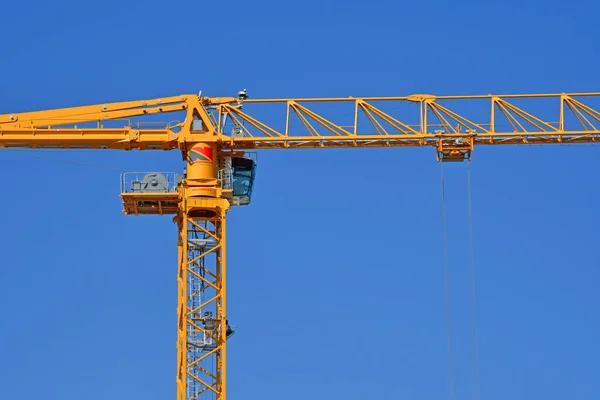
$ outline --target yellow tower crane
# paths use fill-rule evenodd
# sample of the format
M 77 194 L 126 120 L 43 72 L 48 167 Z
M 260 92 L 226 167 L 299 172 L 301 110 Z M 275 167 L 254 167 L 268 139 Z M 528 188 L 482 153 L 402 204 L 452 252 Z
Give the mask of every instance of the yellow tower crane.
M 177 400 L 198 399 L 208 394 L 220 400 L 226 399 L 226 342 L 233 332 L 227 320 L 226 271 L 226 216 L 230 207 L 249 205 L 251 198 L 257 160 L 252 150 L 276 149 L 323 148 L 407 147 L 430 146 L 435 148 L 438 162 L 469 160 L 475 145 L 579 143 L 591 143 L 599 140 L 600 112 L 587 105 L 591 98 L 599 99 L 600 93 L 461 96 L 412 95 L 407 97 L 266 99 L 249 99 L 245 90 L 236 97 L 204 97 L 200 94 L 0 115 L 0 148 L 155 150 L 180 150 L 186 164 L 184 173 L 128 173 L 121 176 L 123 211 L 127 214 L 173 215 L 179 231 L 178 250 L 178 319 Z M 184 122 L 157 123 L 137 121 L 133 118 L 181 111 Z M 539 114 L 553 115 L 552 119 L 542 118 L 524 110 L 522 104 L 528 104 Z M 347 123 L 342 124 L 340 114 L 335 118 L 323 115 L 344 109 Z

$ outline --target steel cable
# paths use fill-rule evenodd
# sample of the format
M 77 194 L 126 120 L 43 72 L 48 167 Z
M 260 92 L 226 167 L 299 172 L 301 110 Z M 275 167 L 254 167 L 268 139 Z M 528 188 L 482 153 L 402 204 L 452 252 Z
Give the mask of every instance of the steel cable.
M 471 170 L 471 163 L 469 159 L 468 164 L 467 178 L 468 188 L 468 223 L 469 237 L 470 259 L 470 272 L 471 294 L 471 310 L 472 324 L 473 346 L 473 396 L 475 400 L 480 399 L 480 381 L 479 360 L 478 337 L 477 329 L 476 294 L 475 266 L 474 255 L 473 223 L 472 210 Z
M 68 160 L 54 158 L 29 154 L 22 150 L 14 149 L 10 149 L 6 150 L 2 150 L 9 153 L 18 154 L 22 156 L 50 161 L 71 164 L 85 167 L 94 168 L 113 171 L 121 172 L 125 172 L 124 170 L 116 168 L 109 167 L 98 165 L 90 164 Z
M 451 295 L 450 274 L 449 265 L 448 246 L 447 223 L 445 197 L 445 182 L 444 177 L 443 162 L 441 162 L 441 186 L 442 208 L 443 237 L 444 247 L 444 266 L 445 272 L 446 294 L 447 327 L 448 329 L 448 354 L 449 364 L 450 386 L 451 398 L 456 399 L 456 371 L 454 353 L 453 325 L 452 320 L 452 310 Z

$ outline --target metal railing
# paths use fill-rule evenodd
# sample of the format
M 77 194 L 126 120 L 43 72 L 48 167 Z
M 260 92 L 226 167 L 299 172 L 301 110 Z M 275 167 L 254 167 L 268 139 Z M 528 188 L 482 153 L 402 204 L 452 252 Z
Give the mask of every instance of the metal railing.
M 121 175 L 121 193 L 171 193 L 176 192 L 180 181 L 179 174 L 172 172 L 128 172 Z

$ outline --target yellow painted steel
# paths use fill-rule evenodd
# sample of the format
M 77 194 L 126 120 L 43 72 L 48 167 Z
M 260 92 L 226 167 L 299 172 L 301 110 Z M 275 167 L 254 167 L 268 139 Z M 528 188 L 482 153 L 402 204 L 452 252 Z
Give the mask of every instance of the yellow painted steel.
M 210 394 L 209 398 L 226 399 L 226 329 L 227 325 L 226 308 L 226 215 L 230 205 L 226 199 L 187 197 L 184 187 L 178 213 L 175 219 L 179 228 L 178 253 L 179 260 L 178 277 L 177 396 L 177 400 L 198 399 L 204 394 Z M 214 317 L 217 322 L 214 329 L 202 328 L 203 312 L 208 310 L 214 313 Z M 205 239 L 209 242 L 214 240 L 214 245 L 202 247 L 196 241 Z
M 179 231 L 178 250 L 178 323 L 177 400 L 200 399 L 206 393 L 219 400 L 226 399 L 226 217 L 230 204 L 227 198 L 231 193 L 220 188 L 218 172 L 222 166 L 224 154 L 248 149 L 406 147 L 433 146 L 439 159 L 461 160 L 470 156 L 472 149 L 480 145 L 578 143 L 590 143 L 600 141 L 600 112 L 588 102 L 600 102 L 600 93 L 458 96 L 439 96 L 419 94 L 402 97 L 318 98 L 278 99 L 213 98 L 190 95 L 0 115 L 0 148 L 39 148 L 145 150 L 179 150 L 186 161 L 186 176 L 176 193 L 122 193 L 124 212 L 128 214 L 174 214 Z M 157 122 L 133 121 L 135 117 L 181 112 L 182 121 Z M 204 329 L 200 323 L 206 310 L 215 312 L 216 329 Z
M 597 142 L 599 135 L 600 112 L 585 102 L 600 100 L 600 93 L 574 93 L 570 94 L 545 94 L 458 96 L 413 95 L 402 97 L 322 98 L 241 100 L 233 97 L 213 98 L 184 95 L 157 99 L 95 105 L 54 110 L 0 115 L 0 147 L 63 148 L 91 148 L 155 150 L 179 149 L 185 152 L 196 143 L 214 143 L 221 149 L 321 148 L 332 147 L 397 147 L 434 146 L 440 151 L 461 141 L 464 148 L 482 145 L 567 143 Z M 105 127 L 107 121 L 178 111 L 184 113 L 183 121 L 157 123 L 128 121 L 123 126 Z M 341 110 L 339 114 L 316 112 L 315 107 L 335 107 Z M 96 127 L 80 127 L 76 124 L 95 122 Z M 232 135 L 229 129 L 238 128 L 238 135 Z M 547 114 L 545 119 L 535 115 L 540 112 Z
M 218 150 L 215 143 L 197 143 L 192 146 L 187 153 L 186 162 L 187 160 L 187 182 L 190 189 L 190 195 L 195 196 L 217 197 L 219 188 L 218 181 Z

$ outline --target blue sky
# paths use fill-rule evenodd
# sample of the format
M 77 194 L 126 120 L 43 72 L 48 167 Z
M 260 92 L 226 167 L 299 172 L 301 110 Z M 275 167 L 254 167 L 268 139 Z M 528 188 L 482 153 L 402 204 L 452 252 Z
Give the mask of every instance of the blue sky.
M 252 97 L 389 96 L 417 93 L 466 94 L 598 91 L 595 16 L 598 6 L 592 2 L 464 1 L 395 2 L 391 1 L 217 2 L 184 2 L 171 6 L 159 1 L 106 2 L 100 4 L 70 1 L 3 4 L 0 113 L 15 112 L 199 92 L 212 96 L 229 96 L 246 87 Z M 451 399 L 448 366 L 440 196 L 440 169 L 432 149 L 262 151 L 252 206 L 229 213 L 229 318 L 238 329 L 228 346 L 230 398 L 294 399 L 317 398 Z M 175 395 L 176 229 L 169 218 L 124 216 L 119 197 L 119 171 L 181 171 L 180 153 L 47 151 L 29 152 L 0 151 L 3 188 L 0 240 L 0 399 L 165 399 Z M 598 371 L 600 320 L 597 311 L 600 253 L 595 246 L 600 223 L 597 148 L 589 146 L 477 148 L 473 156 L 472 173 L 481 387 L 481 399 L 596 399 L 600 394 Z M 471 398 L 472 382 L 466 188 L 466 164 L 445 166 L 458 398 Z M 95 168 L 41 159 L 35 156 L 107 167 Z

